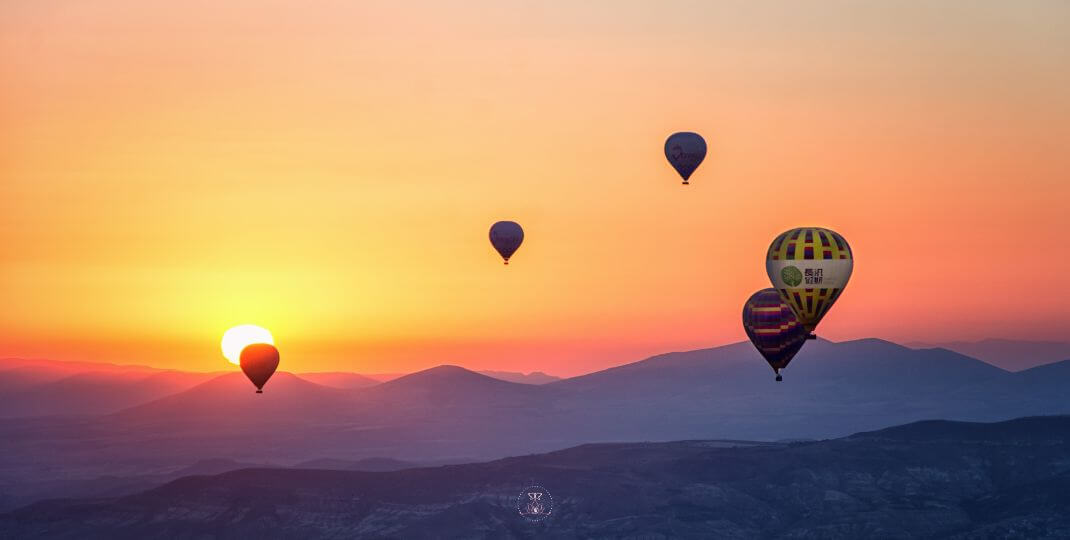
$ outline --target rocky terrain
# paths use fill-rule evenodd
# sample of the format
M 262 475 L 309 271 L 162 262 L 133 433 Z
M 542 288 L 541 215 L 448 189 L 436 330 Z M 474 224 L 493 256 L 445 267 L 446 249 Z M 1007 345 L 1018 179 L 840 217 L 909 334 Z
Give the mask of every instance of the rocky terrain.
M 927 421 L 825 441 L 793 443 L 755 443 L 716 441 L 586 445 L 551 453 L 504 459 L 486 463 L 376 472 L 252 468 L 214 475 L 186 477 L 141 493 L 117 498 L 43 501 L 0 517 L 0 538 L 25 538 L 541 538 L 1070 538 L 1070 416 L 1026 418 L 993 424 Z M 550 516 L 536 523 L 519 516 L 516 497 L 530 484 L 543 485 L 553 496 Z

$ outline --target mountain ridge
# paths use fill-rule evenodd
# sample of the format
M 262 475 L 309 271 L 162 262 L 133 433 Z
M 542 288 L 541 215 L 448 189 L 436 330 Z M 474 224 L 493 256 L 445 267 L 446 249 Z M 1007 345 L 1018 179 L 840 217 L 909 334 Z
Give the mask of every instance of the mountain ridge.
M 1026 418 L 983 424 L 938 420 L 893 427 L 831 440 L 785 444 L 734 445 L 701 440 L 648 443 L 603 443 L 477 463 L 373 472 L 250 467 L 214 475 L 187 476 L 135 494 L 102 499 L 41 501 L 0 515 L 0 536 L 27 538 L 69 538 L 74 530 L 80 538 L 209 537 L 366 538 L 440 538 L 445 530 L 453 537 L 546 538 L 670 537 L 674 538 L 749 537 L 891 538 L 1064 537 L 1070 530 L 1070 515 L 1066 515 L 1070 416 Z M 549 516 L 534 524 L 517 515 L 517 498 L 534 482 L 550 493 L 553 505 Z
M 988 338 L 976 341 L 924 342 L 908 342 L 904 345 L 914 348 L 932 348 L 937 347 L 952 350 L 1013 372 L 1019 371 L 1064 360 L 1070 359 L 1070 342 L 1031 340 L 1019 340 L 1003 338 Z
M 1061 364 L 1013 374 L 951 351 L 911 349 L 876 339 L 836 343 L 823 340 L 811 341 L 785 371 L 785 381 L 778 384 L 761 356 L 747 343 L 660 355 L 605 371 L 542 385 L 504 382 L 457 366 L 440 366 L 368 388 L 337 389 L 316 384 L 280 371 L 259 395 L 241 373 L 228 373 L 187 391 L 103 416 L 0 419 L 0 455 L 6 456 L 0 472 L 0 508 L 9 507 L 36 493 L 60 489 L 62 484 L 106 476 L 160 475 L 202 459 L 226 458 L 247 463 L 296 463 L 325 457 L 352 462 L 367 458 L 386 457 L 408 462 L 471 461 L 550 451 L 590 442 L 720 439 L 761 441 L 825 439 L 931 418 L 986 422 L 1039 414 L 1070 414 L 1070 371 Z M 82 440 L 100 441 L 96 450 L 86 451 Z

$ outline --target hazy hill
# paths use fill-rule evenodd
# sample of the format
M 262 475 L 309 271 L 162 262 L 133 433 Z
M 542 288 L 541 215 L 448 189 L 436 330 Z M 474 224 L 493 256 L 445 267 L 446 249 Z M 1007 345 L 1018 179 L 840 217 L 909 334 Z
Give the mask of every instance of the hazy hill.
M 1066 377 L 1070 377 L 1070 360 L 1051 363 L 1020 371 L 1015 374 L 1014 379 L 1023 383 L 1041 385 L 1047 383 L 1051 385 L 1057 385 Z
M 65 365 L 57 362 L 23 365 L 0 372 L 0 397 L 5 405 L 0 410 L 1 417 L 61 415 L 87 415 L 111 413 L 164 396 L 186 390 L 217 375 L 215 374 L 161 370 L 137 367 L 99 365 L 87 370 L 84 364 Z
M 677 390 L 680 385 L 701 388 L 725 378 L 743 377 L 772 374 L 768 367 L 764 366 L 768 373 L 762 371 L 763 365 L 754 363 L 755 358 L 764 363 L 751 344 L 742 342 L 710 349 L 662 354 L 643 360 L 551 383 L 547 386 L 576 390 L 584 392 L 593 391 L 605 392 L 610 387 L 613 393 L 631 395 L 661 394 Z
M 386 382 L 406 375 L 406 373 L 364 373 L 363 376 L 367 377 L 379 382 Z
M 560 391 L 542 386 L 507 382 L 454 366 L 440 366 L 401 377 L 361 391 L 356 400 L 367 414 L 366 421 L 374 424 L 374 429 L 363 429 L 361 436 L 379 447 L 393 449 L 395 457 L 408 460 L 455 459 L 460 457 L 491 458 L 518 452 L 543 450 L 568 446 L 558 441 L 548 441 L 540 437 L 538 429 L 552 419 L 562 395 Z
M 218 425 L 262 426 L 266 428 L 284 423 L 311 424 L 330 424 L 368 417 L 377 424 L 390 424 L 393 420 L 421 418 L 450 411 L 481 413 L 494 403 L 505 405 L 522 396 L 543 395 L 537 387 L 498 380 L 455 366 L 440 366 L 360 389 L 330 387 L 308 381 L 306 377 L 283 372 L 275 373 L 262 394 L 256 394 L 255 389 L 242 373 L 232 373 L 216 377 L 193 388 L 115 413 L 111 418 L 142 424 L 166 424 L 170 427 L 189 425 L 200 427 Z
M 511 382 L 530 384 L 543 384 L 561 379 L 555 376 L 546 374 L 538 371 L 525 374 L 520 372 L 485 370 L 480 370 L 475 372 L 491 377 Z M 405 373 L 385 373 L 381 374 L 367 374 L 366 376 L 380 382 L 385 382 L 399 378 L 406 375 Z
M 301 373 L 296 375 L 303 379 L 320 385 L 334 388 L 345 389 L 364 388 L 376 385 L 381 382 L 366 376 L 355 373 L 343 372 L 317 372 L 315 373 Z
M 1070 413 L 1070 364 L 1055 364 L 1013 374 L 949 350 L 915 350 L 877 339 L 837 343 L 820 340 L 808 343 L 778 383 L 758 353 L 747 343 L 659 356 L 592 374 L 542 385 L 510 383 L 454 366 L 441 366 L 366 388 L 334 389 L 279 372 L 259 395 L 239 372 L 221 376 L 183 391 L 106 416 L 72 418 L 0 419 L 0 509 L 5 493 L 17 500 L 36 483 L 57 480 L 79 481 L 103 476 L 158 475 L 202 459 L 224 458 L 238 461 L 287 465 L 326 458 L 353 462 L 368 458 L 387 458 L 410 462 L 477 460 L 543 452 L 591 442 L 715 439 L 781 440 L 835 437 L 933 417 L 987 422 L 1029 415 Z
M 851 432 L 924 418 L 945 417 L 973 420 L 992 420 L 1032 414 L 1070 411 L 1070 398 L 1023 404 L 1010 399 L 979 401 L 973 389 L 988 389 L 1011 381 L 1014 375 L 977 360 L 946 350 L 914 350 L 882 340 L 869 339 L 840 343 L 819 340 L 808 343 L 784 373 L 785 381 L 776 384 L 771 370 L 748 342 L 711 349 L 668 354 L 584 376 L 551 383 L 545 387 L 571 391 L 562 408 L 578 408 L 583 401 L 589 422 L 592 414 L 599 418 L 589 433 L 619 440 L 640 437 L 661 440 L 695 437 L 738 438 L 770 440 L 838 436 Z M 621 413 L 627 414 L 628 423 L 619 422 Z
M 525 374 L 526 373 L 504 371 L 480 370 L 478 373 L 491 377 L 506 381 L 527 384 L 534 384 L 538 385 L 561 380 L 561 378 L 538 371 Z
M 1070 370 L 1034 375 L 1029 372 L 1009 373 L 966 356 L 942 349 L 914 350 L 877 339 L 837 343 L 820 340 L 808 344 L 785 372 L 785 382 L 775 383 L 772 372 L 748 342 L 709 349 L 666 354 L 587 375 L 541 385 L 509 383 L 455 366 L 441 366 L 365 388 L 335 389 L 280 372 L 259 396 L 240 373 L 229 373 L 184 391 L 133 407 L 107 418 L 99 429 L 121 431 L 138 444 L 153 444 L 162 454 L 185 451 L 189 458 L 239 457 L 248 460 L 306 460 L 329 456 L 340 459 L 391 456 L 407 460 L 471 457 L 484 458 L 559 448 L 588 441 L 735 438 L 771 440 L 827 437 L 925 418 L 946 417 L 969 420 L 996 420 L 1026 415 L 1070 412 L 1070 398 L 1061 390 L 1070 380 Z M 216 454 L 191 453 L 190 446 L 224 452 Z M 309 446 L 328 450 L 309 455 Z M 263 442 L 250 447 L 247 436 Z
M 996 441 L 1002 444 L 1042 444 L 1060 442 L 1070 445 L 1070 415 L 1028 417 L 996 423 L 953 422 L 942 420 L 929 420 L 867 432 L 858 433 L 846 438 L 847 440 L 896 441 L 915 441 L 935 443 L 955 442 L 974 443 L 983 443 L 987 441 Z M 1070 471 L 1070 463 L 1065 470 Z
M 292 468 L 307 469 L 338 470 L 380 472 L 401 470 L 418 466 L 416 463 L 386 458 L 367 458 L 359 460 L 344 460 L 325 458 L 311 460 L 295 464 Z
M 34 386 L 58 380 L 73 374 L 71 370 L 56 370 L 33 366 L 5 367 L 0 368 L 0 391 L 7 395 L 25 390 Z
M 996 379 L 1008 375 L 1005 371 L 957 353 L 940 350 L 914 350 L 880 339 L 866 339 L 837 343 L 819 339 L 808 343 L 784 372 L 785 382 L 773 383 L 773 373 L 750 343 L 742 342 L 711 349 L 663 354 L 641 361 L 553 383 L 547 386 L 628 396 L 663 395 L 668 393 L 717 391 L 719 396 L 749 396 L 756 392 L 772 395 L 782 395 L 816 387 L 842 386 L 841 390 L 825 398 L 837 399 L 864 389 L 866 393 L 926 393 L 933 387 L 958 387 Z
M 495 399 L 505 396 L 538 395 L 540 390 L 531 385 L 509 382 L 474 372 L 458 366 L 442 365 L 387 381 L 369 390 L 366 395 L 394 401 L 403 401 L 410 404 L 417 402 L 422 403 L 430 401 L 436 406 L 442 406 L 444 402 L 457 403 L 474 399 L 478 400 Z
M 307 423 L 342 415 L 349 407 L 346 391 L 313 383 L 287 372 L 277 372 L 260 395 L 243 373 L 230 373 L 218 376 L 182 392 L 170 395 L 116 413 L 113 417 L 128 422 L 144 424 L 165 423 L 171 427 L 187 424 L 205 425 L 216 424 L 251 426 L 275 424 L 290 422 Z
M 744 445 L 702 441 L 586 445 L 561 451 L 484 463 L 372 473 L 368 472 L 248 468 L 213 476 L 189 476 L 137 495 L 101 500 L 42 502 L 0 517 L 0 536 L 16 538 L 474 538 L 912 538 L 1066 537 L 1070 535 L 1069 492 L 1070 417 L 1021 419 L 997 424 L 926 422 L 813 443 Z M 530 523 L 518 515 L 515 504 L 523 488 L 535 482 L 552 494 L 553 511 L 543 522 Z
M 509 382 L 490 377 L 456 366 L 444 365 L 407 375 L 364 390 L 357 399 L 371 410 L 378 411 L 378 418 L 389 423 L 390 418 L 412 422 L 420 422 L 427 425 L 424 429 L 448 429 L 459 430 L 463 425 L 486 431 L 499 422 L 511 422 L 510 413 L 525 414 L 533 409 L 538 410 L 557 392 L 539 386 Z M 462 435 L 459 431 L 452 436 Z
M 986 339 L 977 341 L 960 341 L 940 343 L 926 343 L 916 342 L 906 344 L 913 348 L 930 348 L 939 347 L 955 351 L 1010 371 L 1018 371 L 1054 362 L 1070 359 L 1070 342 L 1034 341 L 999 339 Z

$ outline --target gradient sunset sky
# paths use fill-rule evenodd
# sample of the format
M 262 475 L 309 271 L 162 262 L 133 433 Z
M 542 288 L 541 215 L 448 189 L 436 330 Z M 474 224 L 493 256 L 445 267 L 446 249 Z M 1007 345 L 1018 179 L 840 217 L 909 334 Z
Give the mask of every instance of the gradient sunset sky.
M 219 338 L 229 326 L 254 322 L 273 331 L 287 371 L 408 371 L 443 364 L 573 375 L 657 354 L 745 340 L 739 318 L 744 299 L 767 284 L 763 257 L 772 238 L 789 227 L 809 225 L 833 228 L 851 243 L 857 263 L 849 286 L 817 331 L 832 341 L 874 336 L 903 342 L 985 338 L 1067 339 L 1070 313 L 1070 2 L 514 1 L 449 2 L 52 0 L 3 2 L 0 13 L 0 356 L 107 361 L 196 370 L 233 369 L 219 354 Z M 711 150 L 689 186 L 682 186 L 661 152 L 665 136 L 681 129 L 704 133 Z M 501 218 L 521 222 L 528 236 L 508 268 L 488 245 L 487 229 Z

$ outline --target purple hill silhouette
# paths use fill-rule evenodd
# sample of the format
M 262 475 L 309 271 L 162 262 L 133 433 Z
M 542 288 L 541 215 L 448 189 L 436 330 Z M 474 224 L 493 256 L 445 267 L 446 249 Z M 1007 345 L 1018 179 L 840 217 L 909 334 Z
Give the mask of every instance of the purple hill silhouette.
M 364 388 L 380 384 L 380 381 L 371 378 L 357 373 L 341 372 L 314 372 L 312 373 L 300 373 L 296 375 L 303 379 L 323 386 L 340 389 L 347 389 Z
M 1066 462 L 1070 417 L 1043 417 L 990 424 L 926 421 L 829 440 L 801 443 L 726 444 L 720 441 L 588 444 L 559 451 L 480 463 L 382 472 L 273 468 L 253 468 L 177 479 L 159 487 L 122 497 L 40 502 L 0 516 L 0 536 L 7 538 L 65 537 L 100 538 L 161 538 L 184 537 L 243 538 L 501 538 L 524 537 L 571 538 L 754 538 L 758 537 L 819 538 L 1062 538 L 1069 529 Z M 517 515 L 517 495 L 534 480 L 554 495 L 551 515 L 536 525 Z
M 959 341 L 939 343 L 907 343 L 911 348 L 945 348 L 975 358 L 1009 371 L 1019 371 L 1059 361 L 1070 360 L 1070 342 L 1012 340 L 1006 339 L 986 339 L 977 341 Z
M 943 349 L 914 350 L 874 338 L 841 343 L 810 341 L 784 373 L 786 381 L 776 384 L 771 370 L 749 343 L 662 355 L 584 376 L 541 385 L 509 383 L 455 366 L 441 366 L 366 388 L 341 389 L 322 386 L 287 373 L 277 373 L 259 396 L 241 373 L 231 373 L 113 414 L 72 417 L 0 419 L 0 453 L 11 476 L 0 478 L 0 491 L 17 498 L 42 482 L 116 476 L 161 474 L 203 459 L 223 458 L 243 462 L 289 464 L 324 458 L 353 461 L 384 457 L 408 462 L 478 460 L 548 451 L 588 442 L 702 439 L 784 440 L 829 438 L 922 419 L 943 418 L 972 421 L 991 421 L 1031 415 L 1070 413 L 1070 364 L 1058 363 L 1013 374 L 966 356 Z

